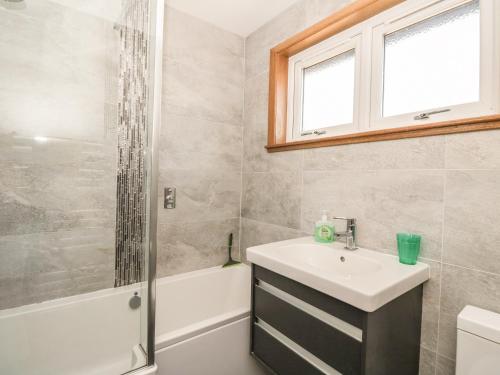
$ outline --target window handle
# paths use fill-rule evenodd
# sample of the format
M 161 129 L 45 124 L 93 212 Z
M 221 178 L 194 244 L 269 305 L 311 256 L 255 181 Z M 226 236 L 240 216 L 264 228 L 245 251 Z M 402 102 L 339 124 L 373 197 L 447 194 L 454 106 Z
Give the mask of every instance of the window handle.
M 444 110 L 439 110 L 428 112 L 422 113 L 414 117 L 414 120 L 422 120 L 429 119 L 431 115 L 447 112 L 451 111 L 449 110 L 451 109 L 442 109 Z
M 314 135 L 312 134 L 317 135 L 319 136 L 320 135 L 326 134 L 326 131 L 323 130 L 323 131 L 314 130 L 314 131 L 305 132 L 301 133 L 301 136 Z

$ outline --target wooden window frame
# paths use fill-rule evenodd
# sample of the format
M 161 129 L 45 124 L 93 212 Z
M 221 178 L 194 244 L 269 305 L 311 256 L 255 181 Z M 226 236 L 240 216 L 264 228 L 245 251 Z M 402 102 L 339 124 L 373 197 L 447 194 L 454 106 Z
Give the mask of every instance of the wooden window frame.
M 349 134 L 290 142 L 286 140 L 288 107 L 288 69 L 290 57 L 364 21 L 390 8 L 403 2 L 403 0 L 358 0 L 347 6 L 307 29 L 295 35 L 271 49 L 270 54 L 268 127 L 268 143 L 266 147 L 268 152 L 274 152 L 339 145 L 401 139 L 496 129 L 500 129 L 500 114 L 431 123 L 420 125 L 374 130 Z

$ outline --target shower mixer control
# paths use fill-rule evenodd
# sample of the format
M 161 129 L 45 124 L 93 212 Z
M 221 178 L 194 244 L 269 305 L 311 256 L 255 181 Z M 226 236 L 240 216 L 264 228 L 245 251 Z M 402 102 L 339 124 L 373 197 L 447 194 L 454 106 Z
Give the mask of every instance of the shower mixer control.
M 174 209 L 176 206 L 176 189 L 173 187 L 166 187 L 164 190 L 164 208 L 167 209 Z

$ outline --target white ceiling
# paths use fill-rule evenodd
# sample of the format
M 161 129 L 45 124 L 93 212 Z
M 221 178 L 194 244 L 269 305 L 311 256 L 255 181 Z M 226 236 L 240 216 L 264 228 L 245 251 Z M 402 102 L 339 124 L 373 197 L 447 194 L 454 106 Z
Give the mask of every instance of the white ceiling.
M 189 14 L 213 24 L 221 28 L 239 35 L 245 37 L 276 16 L 298 0 L 166 0 L 167 4 L 178 10 Z

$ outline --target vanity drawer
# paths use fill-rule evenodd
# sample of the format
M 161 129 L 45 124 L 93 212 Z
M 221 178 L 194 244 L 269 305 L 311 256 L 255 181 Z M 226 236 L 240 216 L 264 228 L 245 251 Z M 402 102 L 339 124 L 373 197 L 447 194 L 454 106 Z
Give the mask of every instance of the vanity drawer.
M 362 342 L 362 334 L 361 330 L 326 313 L 268 284 L 261 282 L 254 287 L 254 313 L 257 318 L 262 320 L 276 330 L 337 371 L 343 374 L 361 374 Z
M 320 309 L 362 330 L 365 314 L 364 312 L 350 305 L 302 284 L 264 268 L 254 265 L 254 279 L 261 280 L 283 291 Z
M 296 375 L 325 375 L 325 373 L 321 371 L 284 344 L 267 332 L 257 324 L 254 324 L 253 331 L 253 353 L 266 365 L 277 374 Z

